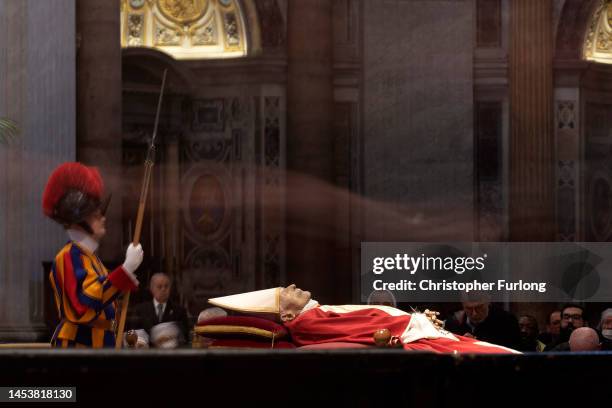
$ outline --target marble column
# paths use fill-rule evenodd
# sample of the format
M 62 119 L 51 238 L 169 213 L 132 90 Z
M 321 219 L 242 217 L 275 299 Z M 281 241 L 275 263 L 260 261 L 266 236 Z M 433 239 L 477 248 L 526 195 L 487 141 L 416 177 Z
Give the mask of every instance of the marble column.
M 287 131 L 287 280 L 312 291 L 318 299 L 332 301 L 334 280 L 332 272 L 333 248 L 334 205 L 328 184 L 333 181 L 333 139 L 331 134 L 333 101 L 332 78 L 332 2 L 328 0 L 301 0 L 288 2 L 288 36 Z
M 509 65 L 510 87 L 511 130 L 510 147 L 510 184 L 509 219 L 510 239 L 514 241 L 543 241 L 554 240 L 554 146 L 552 92 L 552 9 L 551 0 L 512 0 L 510 8 L 510 61 Z
M 7 145 L 0 144 L 0 341 L 21 341 L 48 340 L 43 323 L 43 290 L 49 282 L 43 273 L 42 262 L 51 260 L 67 239 L 61 227 L 43 216 L 41 205 L 43 189 L 50 173 L 59 163 L 75 159 L 75 0 L 51 0 L 42 2 L 37 0 L 0 0 L 0 88 L 2 92 L 0 99 L 0 117 L 7 117 L 17 122 L 21 133 Z
M 107 234 L 100 248 L 100 254 L 103 260 L 123 260 L 121 217 L 121 177 L 122 151 L 121 112 L 122 90 L 120 31 L 120 2 L 104 0 L 78 0 L 77 5 L 77 41 L 78 45 L 77 58 L 77 130 L 78 134 L 77 157 L 79 161 L 99 168 L 105 181 L 107 195 L 112 192 L 114 197 L 107 214 Z

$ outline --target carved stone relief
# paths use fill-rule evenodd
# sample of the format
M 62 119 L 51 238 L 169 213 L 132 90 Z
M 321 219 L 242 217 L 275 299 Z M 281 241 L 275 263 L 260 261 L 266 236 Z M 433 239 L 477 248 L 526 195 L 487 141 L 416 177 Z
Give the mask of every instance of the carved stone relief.
M 157 6 L 162 13 L 168 18 L 173 21 L 180 24 L 185 24 L 196 20 L 202 16 L 206 11 L 209 2 L 205 0 L 157 0 Z
M 164 24 L 156 18 L 155 20 L 155 24 L 154 45 L 159 46 L 177 46 L 181 45 L 183 36 L 182 32 L 178 30 Z
M 144 28 L 144 14 L 134 14 L 128 14 L 128 46 L 140 46 L 143 44 Z

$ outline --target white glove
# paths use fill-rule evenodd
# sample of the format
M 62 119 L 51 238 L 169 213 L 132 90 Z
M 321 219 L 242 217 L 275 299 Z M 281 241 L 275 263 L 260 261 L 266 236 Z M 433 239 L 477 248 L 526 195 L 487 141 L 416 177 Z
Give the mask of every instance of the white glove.
M 144 253 L 141 244 L 136 245 L 130 244 L 127 249 L 126 253 L 126 257 L 124 262 L 122 266 L 125 270 L 132 275 L 142 262 Z

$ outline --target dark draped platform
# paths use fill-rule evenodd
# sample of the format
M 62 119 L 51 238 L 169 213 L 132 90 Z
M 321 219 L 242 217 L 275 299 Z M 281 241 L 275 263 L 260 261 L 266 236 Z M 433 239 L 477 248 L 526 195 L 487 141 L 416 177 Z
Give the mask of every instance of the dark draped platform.
M 78 402 L 151 404 L 171 406 L 203 406 L 215 402 L 227 405 L 254 403 L 290 407 L 292 403 L 322 406 L 332 403 L 342 406 L 415 406 L 419 407 L 504 405 L 508 402 L 529 407 L 533 401 L 545 401 L 558 407 L 573 401 L 594 402 L 597 398 L 610 404 L 612 393 L 612 353 L 566 354 L 538 354 L 494 356 L 440 355 L 389 350 L 288 351 L 180 350 L 167 351 L 147 350 L 95 350 L 0 350 L 0 386 L 76 386 Z M 123 394 L 119 398 L 110 396 L 118 390 Z

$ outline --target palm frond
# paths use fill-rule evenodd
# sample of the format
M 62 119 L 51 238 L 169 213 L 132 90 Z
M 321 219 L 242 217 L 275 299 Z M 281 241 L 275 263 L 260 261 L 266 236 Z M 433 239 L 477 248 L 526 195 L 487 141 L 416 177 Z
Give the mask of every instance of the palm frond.
M 0 118 L 0 143 L 4 144 L 8 144 L 10 140 L 16 136 L 19 132 L 19 128 L 15 122 L 7 118 Z

